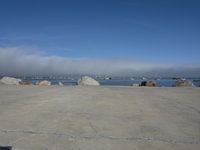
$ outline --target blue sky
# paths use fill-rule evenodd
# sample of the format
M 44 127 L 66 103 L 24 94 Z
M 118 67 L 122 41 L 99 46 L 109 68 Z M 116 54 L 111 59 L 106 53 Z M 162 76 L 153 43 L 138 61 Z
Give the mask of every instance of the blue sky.
M 53 0 L 0 0 L 0 48 L 17 47 L 26 47 L 37 50 L 49 56 L 57 56 L 71 58 L 111 59 L 117 59 L 147 61 L 158 63 L 171 63 L 176 65 L 183 64 L 200 64 L 200 8 L 200 1 L 196 0 Z

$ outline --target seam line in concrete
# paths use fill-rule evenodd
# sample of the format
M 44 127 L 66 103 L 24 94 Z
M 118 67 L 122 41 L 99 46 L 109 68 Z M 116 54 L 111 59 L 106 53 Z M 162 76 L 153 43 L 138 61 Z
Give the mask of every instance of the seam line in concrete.
M 51 132 L 36 131 L 30 130 L 14 130 L 0 129 L 1 132 L 6 133 L 17 133 L 32 134 L 47 135 L 51 135 L 62 136 L 74 139 L 104 139 L 111 140 L 130 141 L 147 142 L 153 141 L 156 142 L 160 142 L 172 144 L 200 144 L 200 141 L 189 141 L 175 140 L 162 138 L 144 137 L 124 137 L 106 136 L 101 135 L 89 136 L 84 136 L 78 135 L 80 136 L 63 133 Z

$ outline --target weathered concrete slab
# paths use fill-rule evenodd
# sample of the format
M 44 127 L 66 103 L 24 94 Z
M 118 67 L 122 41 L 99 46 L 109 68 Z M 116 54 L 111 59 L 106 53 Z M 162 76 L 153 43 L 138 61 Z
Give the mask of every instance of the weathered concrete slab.
M 156 88 L 134 87 L 81 87 L 77 86 L 71 87 L 51 86 L 47 87 L 33 86 L 16 86 L 0 85 L 0 146 L 12 145 L 15 150 L 67 150 L 119 150 L 123 149 L 130 150 L 139 149 L 146 150 L 164 149 L 185 150 L 191 149 L 198 150 L 200 147 L 200 88 Z

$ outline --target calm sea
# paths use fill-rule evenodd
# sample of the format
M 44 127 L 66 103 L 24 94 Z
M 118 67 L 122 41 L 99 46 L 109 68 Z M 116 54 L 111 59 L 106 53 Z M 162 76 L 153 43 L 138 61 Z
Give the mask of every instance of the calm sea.
M 107 79 L 95 78 L 96 80 L 100 82 L 101 85 L 110 86 L 130 86 L 134 84 L 139 84 L 144 80 L 140 79 L 124 78 L 117 78 Z M 76 85 L 78 78 L 73 78 L 59 79 L 53 78 L 55 79 L 50 78 L 46 78 L 32 79 L 26 79 L 26 78 L 23 80 L 28 80 L 33 82 L 34 83 L 35 83 L 40 80 L 47 80 L 51 81 L 53 85 L 57 85 L 60 81 L 61 82 L 65 85 Z M 147 80 L 155 80 L 157 84 L 157 86 L 162 86 L 169 87 L 173 86 L 176 80 L 174 80 L 169 78 L 161 79 L 150 79 L 150 78 Z M 200 87 L 200 78 L 189 78 L 186 80 L 190 80 L 195 86 Z

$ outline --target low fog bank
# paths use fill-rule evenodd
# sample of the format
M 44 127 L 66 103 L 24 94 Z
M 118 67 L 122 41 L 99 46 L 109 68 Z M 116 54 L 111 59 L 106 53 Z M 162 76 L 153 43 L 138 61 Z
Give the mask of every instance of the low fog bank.
M 141 76 L 164 77 L 200 77 L 200 65 L 184 65 L 162 64 L 126 60 L 101 59 L 97 59 L 69 58 L 57 56 L 50 56 L 44 55 L 40 53 L 22 48 L 0 48 L 0 76 L 6 75 L 19 76 L 43 76 L 56 75 L 81 74 L 104 75 L 127 76 Z

